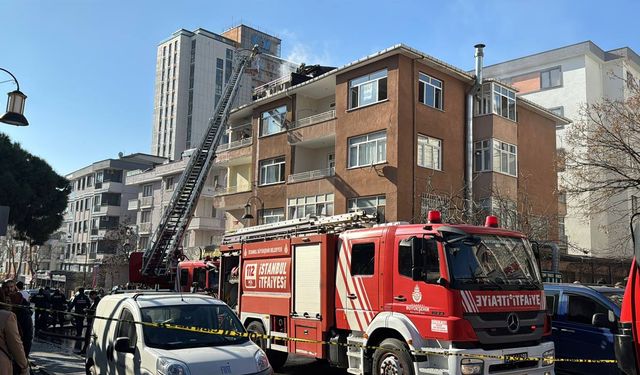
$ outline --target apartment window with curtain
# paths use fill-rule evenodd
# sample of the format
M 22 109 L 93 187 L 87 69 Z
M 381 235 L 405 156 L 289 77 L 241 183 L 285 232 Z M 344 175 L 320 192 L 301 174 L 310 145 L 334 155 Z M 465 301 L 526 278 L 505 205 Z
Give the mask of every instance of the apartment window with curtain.
M 281 183 L 285 181 L 285 157 L 283 156 L 281 157 L 260 161 L 259 166 L 259 179 L 260 185 L 267 185 Z
M 373 214 L 377 213 L 379 218 L 381 222 L 384 222 L 384 215 L 385 211 L 386 201 L 385 195 L 377 195 L 379 196 L 360 197 L 349 199 L 347 203 L 347 208 L 348 212 L 352 212 L 360 210 L 368 214 Z
M 153 189 L 152 184 L 148 184 L 143 186 L 143 192 L 142 196 L 145 197 L 147 197 L 152 196 L 153 192 Z
M 285 220 L 284 208 L 274 208 L 270 209 L 259 210 L 258 215 L 259 221 L 260 219 L 260 224 L 266 224 L 278 222 Z
M 301 218 L 309 216 L 329 216 L 334 215 L 334 196 L 333 192 L 328 194 L 323 194 L 311 196 L 292 198 L 288 198 L 288 219 Z
M 517 176 L 517 146 L 510 144 L 498 140 L 494 140 L 493 145 L 493 170 L 499 172 L 514 176 Z
M 371 133 L 360 136 L 353 137 L 348 139 L 348 167 L 351 168 L 366 166 L 386 162 L 386 144 L 387 140 L 386 135 L 386 131 L 381 131 L 379 132 Z
M 419 166 L 436 170 L 442 170 L 442 140 L 422 135 L 418 135 L 418 147 L 417 164 Z
M 384 69 L 349 81 L 349 109 L 352 109 L 373 104 L 387 99 L 387 69 Z
M 442 81 L 432 77 L 423 73 L 419 73 L 419 102 L 420 102 L 428 106 L 442 110 L 443 108 L 443 85 Z
M 266 111 L 261 114 L 260 136 L 264 136 L 277 133 L 282 132 L 286 130 L 285 125 L 287 110 L 287 106 L 281 106 L 276 108 Z

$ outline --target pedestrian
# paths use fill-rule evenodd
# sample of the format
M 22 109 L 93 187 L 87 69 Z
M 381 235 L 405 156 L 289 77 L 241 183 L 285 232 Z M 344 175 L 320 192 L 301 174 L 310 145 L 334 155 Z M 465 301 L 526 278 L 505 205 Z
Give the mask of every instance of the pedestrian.
M 32 297 L 31 301 L 35 306 L 35 322 L 36 334 L 42 330 L 46 330 L 48 321 L 48 311 L 47 311 L 50 307 L 49 298 L 47 297 L 43 288 L 40 288 L 37 294 Z
M 25 290 L 24 289 L 24 284 L 22 281 L 18 281 L 16 284 L 16 286 L 18 290 L 22 295 L 25 300 L 29 302 L 31 297 L 29 293 Z
M 55 310 L 53 318 L 53 328 L 55 329 L 56 324 L 59 323 L 61 328 L 63 328 L 65 321 L 64 312 L 67 307 L 67 301 L 63 294 L 61 293 L 59 289 L 55 289 L 51 297 L 51 305 L 53 310 Z
M 91 305 L 89 307 L 87 311 L 87 328 L 85 332 L 85 338 L 84 345 L 81 351 L 81 355 L 86 353 L 86 348 L 88 347 L 91 335 L 92 325 L 95 317 L 95 313 L 97 308 L 98 303 L 99 303 L 101 298 L 95 290 L 93 290 L 89 293 L 89 297 L 91 301 Z
M 71 311 L 73 308 L 76 315 L 74 317 L 74 323 L 76 330 L 76 337 L 82 337 L 82 332 L 85 316 L 86 311 L 90 306 L 91 302 L 84 292 L 84 287 L 79 287 L 78 292 L 68 306 L 67 311 Z
M 13 374 L 25 375 L 29 374 L 29 365 L 23 347 L 15 314 L 11 312 L 9 307 L 5 305 L 0 305 L 0 375 L 15 375 Z M 4 303 L 8 302 L 9 298 L 4 294 L 4 286 L 0 290 L 0 301 Z
M 21 293 L 17 289 L 15 281 L 10 279 L 11 280 L 5 280 L 2 287 L 5 295 L 11 305 L 11 309 L 16 317 L 20 336 L 23 346 L 25 356 L 28 357 L 31 349 L 33 337 L 33 328 L 32 311 L 29 302 L 24 299 Z

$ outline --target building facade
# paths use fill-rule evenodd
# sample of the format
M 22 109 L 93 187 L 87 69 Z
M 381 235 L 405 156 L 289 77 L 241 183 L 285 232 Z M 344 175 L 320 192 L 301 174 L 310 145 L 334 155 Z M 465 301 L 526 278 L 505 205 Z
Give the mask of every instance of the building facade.
M 197 147 L 208 125 L 208 120 L 213 114 L 215 108 L 232 73 L 236 54 L 240 51 L 258 45 L 262 53 L 253 66 L 242 79 L 235 104 L 240 105 L 251 101 L 252 89 L 275 79 L 285 72 L 295 69 L 294 65 L 287 63 L 280 58 L 280 39 L 244 25 L 240 25 L 226 31 L 221 35 L 200 28 L 192 32 L 184 29 L 179 30 L 158 46 L 156 70 L 153 124 L 151 153 L 177 161 L 184 150 Z
M 146 249 L 150 239 L 160 222 L 166 208 L 189 160 L 188 152 L 179 160 L 158 165 L 150 169 L 128 171 L 126 178 L 126 185 L 139 191 L 137 195 L 128 201 L 128 209 L 135 213 L 135 221 L 138 231 L 138 239 L 137 250 L 142 251 Z M 183 251 L 190 259 L 198 259 L 206 246 L 219 242 L 224 231 L 224 215 L 222 211 L 216 209 L 213 200 L 220 177 L 216 175 L 214 170 L 208 177 L 200 196 L 192 219 L 183 239 Z
M 125 156 L 121 156 L 117 159 L 109 159 L 93 163 L 66 176 L 72 187 L 72 191 L 69 196 L 69 205 L 64 214 L 64 219 L 61 230 L 64 234 L 63 238 L 66 243 L 62 261 L 58 262 L 60 271 L 84 274 L 84 284 L 89 282 L 95 265 L 99 265 L 105 257 L 115 253 L 117 245 L 110 239 L 105 237 L 108 231 L 117 229 L 122 225 L 134 224 L 134 212 L 129 210 L 127 202 L 137 196 L 137 186 L 125 186 L 125 176 L 127 171 L 149 168 L 166 160 L 156 156 L 138 153 Z
M 633 50 L 626 48 L 604 51 L 592 42 L 588 41 L 512 60 L 486 67 L 484 71 L 486 76 L 498 78 L 518 89 L 518 97 L 528 99 L 558 114 L 575 121 L 579 121 L 582 106 L 596 104 L 603 98 L 622 99 L 629 95 L 628 81 L 640 77 L 640 57 Z M 567 196 L 564 191 L 569 178 L 562 165 L 562 155 L 569 151 L 564 137 L 571 124 L 558 126 L 556 130 L 556 143 L 558 150 L 560 168 L 558 176 L 559 192 L 559 222 L 561 245 L 570 254 L 597 256 L 622 256 L 630 254 L 631 244 L 621 245 L 628 234 L 628 215 L 633 209 L 634 198 L 631 192 L 623 193 L 612 197 L 606 206 L 621 208 L 608 210 L 608 212 L 595 212 L 589 208 L 590 198 L 588 194 Z
M 409 47 L 398 45 L 292 86 L 274 82 L 275 89 L 266 90 L 253 102 L 235 109 L 230 116 L 230 142 L 218 148 L 214 170 L 221 170 L 223 188 L 215 195 L 214 206 L 225 213 L 227 231 L 242 226 L 308 216 L 339 214 L 358 209 L 376 212 L 387 221 L 423 222 L 428 209 L 440 209 L 452 218 L 457 208 L 455 202 L 464 201 L 466 92 L 474 85 L 474 76 Z M 556 240 L 557 205 L 549 202 L 556 202 L 555 125 L 566 121 L 530 101 L 516 98 L 514 88 L 494 81 L 486 81 L 482 86 L 483 98 L 474 105 L 474 156 L 473 197 L 480 211 L 501 214 L 508 222 L 509 212 L 498 202 L 512 202 L 507 208 L 515 212 L 524 207 L 536 219 L 546 218 L 546 240 Z M 247 204 L 256 220 L 242 220 Z

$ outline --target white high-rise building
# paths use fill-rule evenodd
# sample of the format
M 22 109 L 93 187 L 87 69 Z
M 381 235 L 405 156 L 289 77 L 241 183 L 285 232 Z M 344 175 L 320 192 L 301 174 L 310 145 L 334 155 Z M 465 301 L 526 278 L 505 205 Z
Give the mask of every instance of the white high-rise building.
M 485 67 L 485 76 L 498 78 L 519 89 L 518 95 L 530 100 L 574 121 L 580 121 L 580 112 L 583 106 L 597 103 L 604 98 L 621 99 L 630 95 L 627 83 L 640 77 L 640 56 L 627 47 L 606 51 L 602 50 L 590 40 Z M 585 211 L 583 201 L 590 201 L 588 196 L 568 196 L 560 190 L 559 213 L 567 214 L 559 217 L 560 238 L 565 237 L 564 244 L 569 254 L 618 257 L 630 254 L 631 245 L 621 246 L 629 235 L 628 226 L 628 217 L 635 209 L 639 200 L 631 190 L 610 198 L 609 206 L 617 206 L 616 210 L 605 212 L 599 210 Z M 559 158 L 568 151 L 565 137 L 570 125 L 558 125 L 556 142 Z M 559 180 L 558 185 L 561 190 L 568 177 L 560 165 L 558 176 Z
M 244 25 L 240 25 L 226 31 L 221 35 L 200 28 L 192 32 L 184 29 L 179 30 L 158 46 L 157 57 L 152 142 L 150 153 L 178 161 L 183 151 L 197 146 L 207 128 L 208 122 L 232 73 L 235 57 L 239 50 L 251 48 L 257 44 L 262 52 L 254 64 L 254 68 L 247 70 L 243 76 L 234 107 L 251 102 L 253 89 L 292 71 L 297 67 L 280 59 L 280 39 Z

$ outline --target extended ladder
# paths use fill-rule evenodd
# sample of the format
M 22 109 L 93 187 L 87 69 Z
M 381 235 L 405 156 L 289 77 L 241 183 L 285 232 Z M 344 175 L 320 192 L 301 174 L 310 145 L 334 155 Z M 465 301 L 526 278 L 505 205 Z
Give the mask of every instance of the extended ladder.
M 172 272 L 175 268 L 182 255 L 181 241 L 195 210 L 198 199 L 203 188 L 209 171 L 215 156 L 215 151 L 222 137 L 226 123 L 238 89 L 241 77 L 246 67 L 253 59 L 258 52 L 257 46 L 248 54 L 240 55 L 238 63 L 226 86 L 225 90 L 214 111 L 214 115 L 209 121 L 208 127 L 199 145 L 192 154 L 157 228 L 154 232 L 149 245 L 144 254 L 141 272 L 143 276 L 164 276 Z
M 349 213 L 325 217 L 311 217 L 295 219 L 243 228 L 231 233 L 227 234 L 223 237 L 222 243 L 227 244 L 243 242 L 254 242 L 258 241 L 297 236 L 315 233 L 337 233 L 348 229 L 361 228 L 377 222 L 377 215 L 366 214 L 363 210 Z

